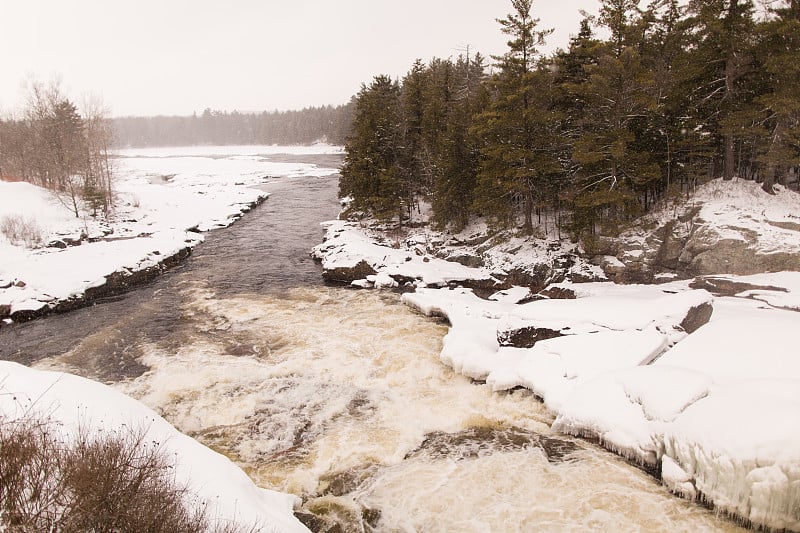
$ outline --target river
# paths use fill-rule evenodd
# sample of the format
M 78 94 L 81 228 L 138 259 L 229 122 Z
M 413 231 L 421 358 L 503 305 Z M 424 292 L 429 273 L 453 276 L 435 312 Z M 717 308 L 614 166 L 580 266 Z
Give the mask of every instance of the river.
M 43 368 L 65 370 L 103 381 L 143 401 L 184 432 L 235 460 L 261 486 L 293 493 L 303 498 L 302 517 L 315 531 L 523 532 L 532 531 L 740 531 L 739 527 L 700 506 L 671 496 L 653 477 L 593 444 L 551 434 L 552 416 L 527 390 L 498 394 L 453 373 L 437 359 L 446 324 L 418 315 L 400 303 L 398 294 L 324 286 L 319 268 L 308 256 L 310 248 L 321 240 L 320 222 L 337 216 L 336 176 L 280 178 L 264 186 L 272 197 L 229 228 L 212 231 L 188 260 L 152 282 L 127 293 L 72 312 L 0 329 L 0 357 Z

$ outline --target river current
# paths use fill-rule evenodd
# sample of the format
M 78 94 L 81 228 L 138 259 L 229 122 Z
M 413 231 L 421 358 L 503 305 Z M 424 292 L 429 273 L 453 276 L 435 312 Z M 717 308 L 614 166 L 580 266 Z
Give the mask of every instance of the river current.
M 335 176 L 283 178 L 264 186 L 272 197 L 229 228 L 211 232 L 188 260 L 151 283 L 124 294 L 69 313 L 0 329 L 0 357 L 43 368 L 65 370 L 111 384 L 154 408 L 179 429 L 235 460 L 259 485 L 300 495 L 303 519 L 316 531 L 457 532 L 601 531 L 740 531 L 737 526 L 700 506 L 671 496 L 653 477 L 591 443 L 551 434 L 552 415 L 525 389 L 499 394 L 454 373 L 437 359 L 447 325 L 419 315 L 400 303 L 398 294 L 324 286 L 320 268 L 309 258 L 309 249 L 323 238 L 319 222 L 336 217 L 338 207 Z M 306 156 L 310 162 L 319 162 L 320 156 Z

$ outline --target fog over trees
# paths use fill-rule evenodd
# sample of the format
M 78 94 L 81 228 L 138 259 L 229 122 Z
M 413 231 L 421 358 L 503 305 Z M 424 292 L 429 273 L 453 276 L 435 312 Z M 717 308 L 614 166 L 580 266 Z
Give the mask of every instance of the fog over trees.
M 336 106 L 311 107 L 296 111 L 279 111 L 256 113 L 225 112 L 205 109 L 200 115 L 182 116 L 126 117 L 113 119 L 116 146 L 122 147 L 178 146 L 191 145 L 221 145 L 276 144 L 282 145 L 309 144 L 320 141 L 336 144 L 344 144 L 349 129 L 352 104 Z

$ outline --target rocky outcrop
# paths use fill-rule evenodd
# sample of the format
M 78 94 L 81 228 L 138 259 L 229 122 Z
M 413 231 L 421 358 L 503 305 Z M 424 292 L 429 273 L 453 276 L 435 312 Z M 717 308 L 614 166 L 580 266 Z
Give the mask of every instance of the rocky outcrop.
M 786 288 L 767 285 L 759 285 L 741 282 L 725 278 L 710 276 L 705 276 L 697 278 L 691 282 L 690 287 L 696 289 L 703 289 L 717 296 L 733 296 L 748 291 L 754 290 L 765 291 L 788 292 Z
M 522 348 L 530 348 L 540 341 L 563 336 L 562 331 L 543 327 L 538 327 L 534 325 L 520 325 L 518 326 L 509 326 L 498 328 L 497 335 L 497 339 L 500 346 L 508 346 Z
M 350 283 L 357 280 L 365 279 L 369 276 L 373 276 L 378 272 L 366 261 L 362 260 L 352 266 L 342 266 L 331 268 L 325 268 L 322 275 L 325 282 L 338 283 Z

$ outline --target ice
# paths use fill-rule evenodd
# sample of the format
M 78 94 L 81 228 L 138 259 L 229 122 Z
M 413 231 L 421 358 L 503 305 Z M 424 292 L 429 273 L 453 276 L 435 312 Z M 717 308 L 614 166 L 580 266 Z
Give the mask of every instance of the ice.
M 244 528 L 255 526 L 289 532 L 309 531 L 293 516 L 293 508 L 297 501 L 297 497 L 260 488 L 254 485 L 244 472 L 224 456 L 213 451 L 178 431 L 152 410 L 135 400 L 102 384 L 80 377 L 64 373 L 34 370 L 12 362 L 0 361 L 0 414 L 13 419 L 31 413 L 37 413 L 60 425 L 62 433 L 68 438 L 82 428 L 92 432 L 112 432 L 126 427 L 146 430 L 146 441 L 162 442 L 167 455 L 175 457 L 174 477 L 178 485 L 185 484 L 201 501 L 193 501 L 195 505 L 209 504 L 209 517 L 222 524 L 233 523 Z
M 708 394 L 712 382 L 710 377 L 699 372 L 681 368 L 649 366 L 640 366 L 603 373 L 575 387 L 574 391 L 560 407 L 552 429 L 565 433 L 599 440 L 605 446 L 633 461 L 654 467 L 660 458 L 664 425 L 673 420 L 689 405 Z
M 790 378 L 800 380 L 800 355 L 795 338 L 800 319 L 798 313 L 775 310 L 763 310 L 759 313 L 751 313 L 741 317 L 713 320 L 688 337 L 663 355 L 653 364 L 675 366 L 696 370 L 707 374 L 718 384 L 732 383 L 744 380 L 767 378 Z
M 665 455 L 674 462 L 673 473 L 679 467 L 686 475 L 680 478 L 673 474 L 664 480 L 668 487 L 679 492 L 685 492 L 685 483 L 691 482 L 706 501 L 713 502 L 717 508 L 751 521 L 755 524 L 775 529 L 800 530 L 800 411 L 800 382 L 796 379 L 755 379 L 724 386 L 688 407 L 666 430 L 664 439 Z

